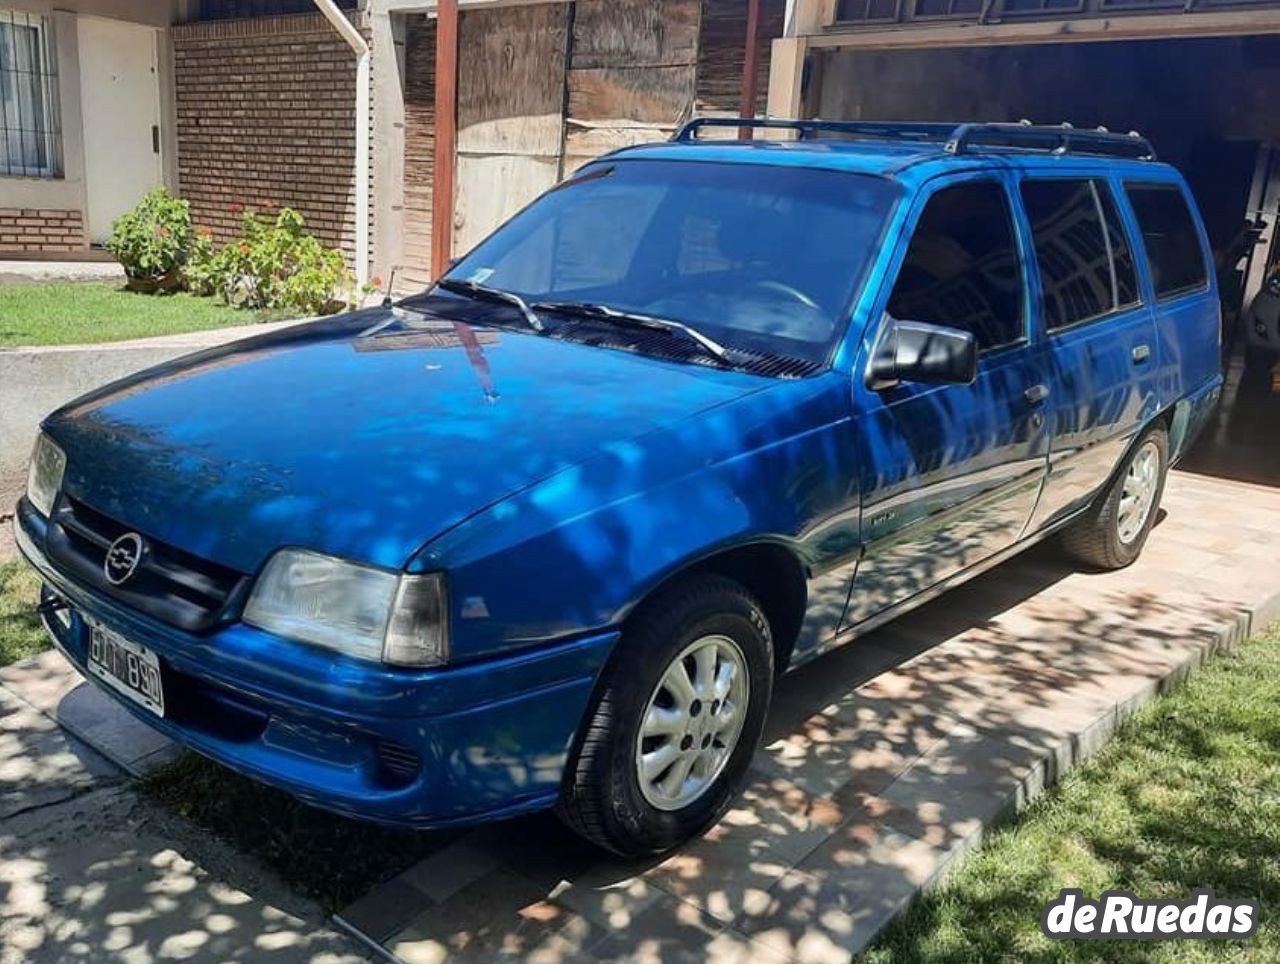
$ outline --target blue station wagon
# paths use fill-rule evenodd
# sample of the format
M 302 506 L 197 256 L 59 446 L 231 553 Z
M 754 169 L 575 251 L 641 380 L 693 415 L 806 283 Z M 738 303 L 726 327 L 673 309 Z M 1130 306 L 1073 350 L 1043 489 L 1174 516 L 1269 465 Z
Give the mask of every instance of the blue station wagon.
M 421 295 L 206 351 L 121 381 L 72 402 L 46 419 L 15 520 L 19 547 L 45 579 L 41 614 L 58 646 L 76 666 L 154 728 L 221 763 L 331 810 L 378 822 L 425 827 L 475 822 L 551 807 L 586 838 L 622 855 L 662 852 L 711 824 L 727 807 L 758 745 L 775 678 L 1053 534 L 1088 567 L 1120 568 L 1138 556 L 1154 522 L 1166 474 L 1200 430 L 1220 394 L 1219 308 L 1204 230 L 1184 180 L 1138 136 L 1018 125 L 940 125 L 759 121 L 756 140 L 711 137 L 730 122 L 699 120 L 666 143 L 627 149 L 592 162 L 511 219 Z

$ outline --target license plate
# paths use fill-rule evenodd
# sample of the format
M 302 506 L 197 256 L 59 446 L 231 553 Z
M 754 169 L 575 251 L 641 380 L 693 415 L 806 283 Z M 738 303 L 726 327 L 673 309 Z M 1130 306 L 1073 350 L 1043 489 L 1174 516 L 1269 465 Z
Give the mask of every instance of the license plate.
M 164 700 L 158 656 L 146 647 L 131 641 L 97 624 L 90 624 L 91 634 L 88 663 L 90 672 L 133 701 L 159 716 L 164 716 Z

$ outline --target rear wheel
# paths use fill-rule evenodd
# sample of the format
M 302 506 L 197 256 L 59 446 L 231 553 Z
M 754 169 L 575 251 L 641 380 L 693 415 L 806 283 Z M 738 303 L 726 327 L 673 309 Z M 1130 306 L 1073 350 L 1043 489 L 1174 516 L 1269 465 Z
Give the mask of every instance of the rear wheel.
M 1116 569 L 1129 565 L 1138 557 L 1155 521 L 1163 491 L 1168 463 L 1168 437 L 1162 425 L 1147 430 L 1129 452 L 1125 462 L 1085 515 L 1063 531 L 1062 542 L 1069 553 L 1087 564 L 1103 569 Z
M 699 576 L 661 594 L 642 607 L 628 623 L 615 658 L 611 660 L 562 793 L 559 814 L 572 829 L 602 847 L 627 857 L 664 852 L 711 825 L 727 809 L 759 742 L 771 695 L 773 658 L 769 627 L 757 600 L 740 584 L 717 575 Z

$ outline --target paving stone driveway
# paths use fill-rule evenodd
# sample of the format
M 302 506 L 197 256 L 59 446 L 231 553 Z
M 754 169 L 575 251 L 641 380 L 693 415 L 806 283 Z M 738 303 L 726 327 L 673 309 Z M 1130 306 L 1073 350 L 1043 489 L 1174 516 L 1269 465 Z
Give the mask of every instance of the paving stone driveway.
M 0 964 L 111 960 L 143 963 L 160 961 L 349 964 L 369 960 L 363 948 L 326 926 L 316 908 L 294 897 L 251 862 L 174 815 L 140 798 L 127 784 L 124 771 L 58 724 L 57 716 L 78 718 L 90 738 L 123 757 L 141 760 L 156 751 L 149 730 L 104 726 L 111 704 L 96 705 L 96 690 L 84 685 L 69 691 L 65 670 L 44 657 L 22 667 L 33 703 L 0 686 Z M 22 671 L 10 666 L 3 681 L 8 686 Z
M 1280 578 L 1275 565 L 1275 534 L 1280 531 L 1280 491 L 1177 473 L 1170 477 L 1162 517 L 1139 564 L 1115 574 L 1077 573 L 1049 546 L 1036 549 L 781 681 L 751 784 L 737 805 L 712 832 L 663 860 L 637 865 L 603 860 L 546 816 L 473 831 L 346 909 L 340 918 L 405 961 L 525 959 L 540 961 L 625 960 L 728 962 L 845 962 L 920 890 L 939 879 L 951 862 L 981 841 L 984 831 L 1102 743 L 1122 717 L 1191 670 L 1216 648 L 1232 645 L 1280 614 Z

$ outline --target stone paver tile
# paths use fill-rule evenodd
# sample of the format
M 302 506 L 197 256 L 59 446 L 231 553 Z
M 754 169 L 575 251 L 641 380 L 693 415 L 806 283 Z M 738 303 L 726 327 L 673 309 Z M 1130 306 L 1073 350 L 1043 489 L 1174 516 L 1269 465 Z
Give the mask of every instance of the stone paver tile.
M 639 876 L 653 865 L 653 860 L 628 861 L 608 856 L 572 833 L 553 816 L 542 814 L 496 826 L 480 828 L 465 839 L 465 846 L 477 854 L 479 860 L 489 860 L 526 880 L 550 900 L 602 928 L 609 930 L 625 926 L 665 893 L 654 883 Z M 461 871 L 473 874 L 475 865 L 464 861 Z M 447 853 L 437 857 L 447 864 Z
M 734 926 L 757 942 L 808 964 L 843 964 L 867 945 L 878 932 L 942 866 L 947 855 L 930 844 L 891 830 L 878 821 L 873 823 L 851 823 L 784 877 L 765 901 L 740 918 Z
M 82 739 L 114 762 L 136 775 L 142 775 L 141 763 L 145 761 L 155 762 L 160 752 L 172 746 L 171 741 L 135 717 L 95 685 L 85 682 L 63 697 L 55 712 L 57 721 L 69 731 Z
M 941 741 L 882 793 L 881 797 L 890 804 L 917 815 L 931 814 L 939 825 L 955 828 L 958 836 L 966 835 L 970 820 L 988 824 L 1012 808 L 1018 808 L 1043 785 L 1045 762 L 1053 755 L 1044 744 L 1055 738 L 1002 740 L 998 730 L 989 732 L 965 727 Z
M 812 795 L 829 796 L 846 787 L 875 794 L 886 787 L 957 724 L 955 718 L 938 715 L 910 701 L 874 699 L 852 690 L 841 699 L 793 728 L 790 733 L 762 748 L 754 765 L 763 772 L 786 778 Z
M 69 799 L 83 792 L 97 783 L 118 776 L 118 771 L 91 749 L 59 729 L 50 719 L 8 692 L 0 690 L 0 820 L 23 811 Z
M 790 782 L 776 777 L 762 776 L 749 785 L 717 825 L 644 873 L 644 879 L 723 922 L 731 922 L 753 901 L 765 894 L 786 872 L 840 827 L 850 814 L 830 799 L 811 796 Z
M 394 879 L 411 887 L 432 902 L 440 903 L 449 899 L 460 890 L 478 880 L 499 866 L 498 856 L 479 848 L 469 836 L 464 836 L 423 859 Z
M 422 893 L 400 878 L 396 877 L 379 884 L 353 903 L 342 909 L 337 915 L 344 924 L 377 943 L 383 943 L 402 931 L 431 903 Z
M 588 947 L 600 941 L 604 934 L 589 922 L 548 898 L 540 886 L 512 872 L 500 868 L 458 891 L 445 902 L 428 906 L 385 942 L 389 951 L 410 964 L 434 964 L 445 961 L 476 961 L 515 960 L 535 962 L 575 961 L 585 956 Z
M 611 934 L 589 950 L 593 959 L 610 964 L 760 964 L 788 964 L 793 958 L 767 945 L 754 942 L 744 935 L 727 927 L 721 922 L 702 913 L 688 903 L 667 897 L 639 917 L 627 931 Z
M 814 715 L 847 698 L 853 689 L 914 656 L 920 647 L 917 643 L 909 653 L 897 647 L 890 634 L 876 633 L 867 637 L 857 639 L 784 676 L 776 682 L 763 739 L 764 746 L 791 733 Z

